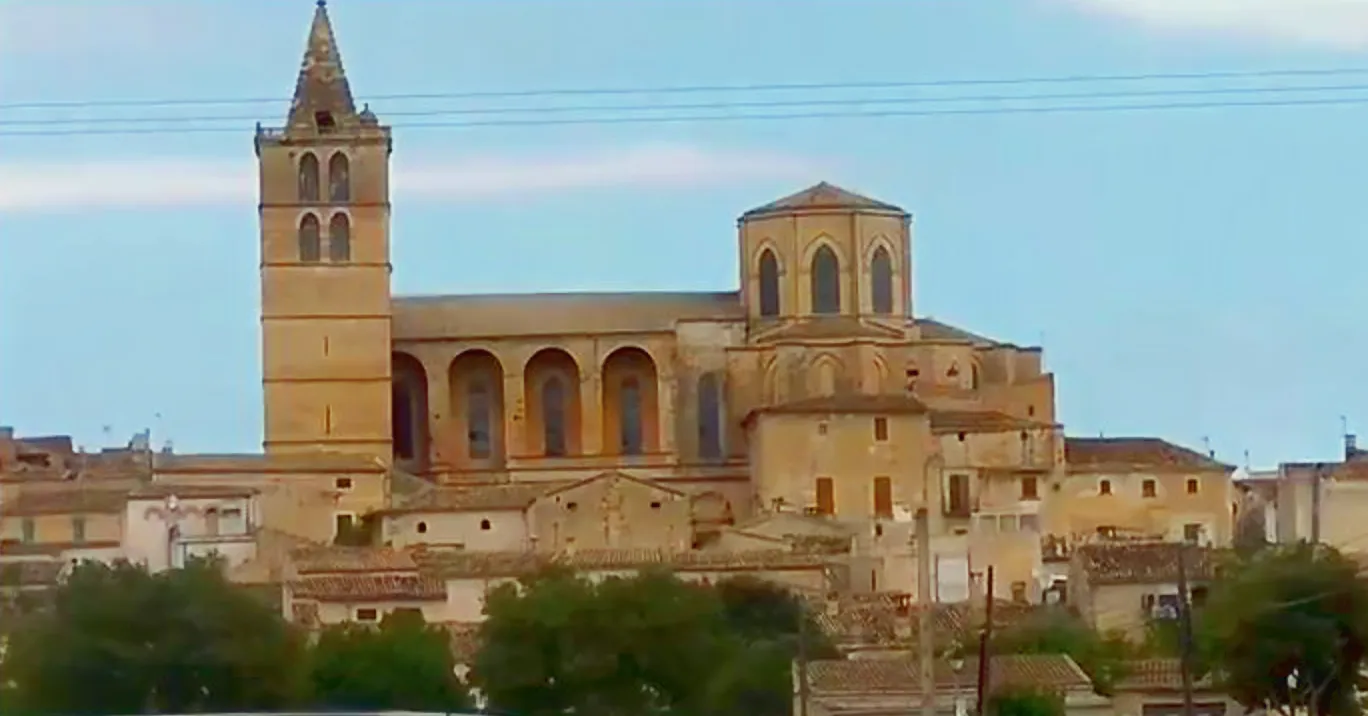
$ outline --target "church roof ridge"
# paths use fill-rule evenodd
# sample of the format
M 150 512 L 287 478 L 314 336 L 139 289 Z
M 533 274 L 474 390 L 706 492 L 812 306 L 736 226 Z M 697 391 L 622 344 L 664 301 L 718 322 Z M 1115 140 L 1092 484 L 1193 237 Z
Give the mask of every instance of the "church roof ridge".
M 907 212 L 899 206 L 885 202 L 848 190 L 826 181 L 822 181 L 800 191 L 747 211 L 741 216 L 743 220 L 767 215 L 816 210 L 826 210 L 839 209 L 899 214 L 906 216 Z

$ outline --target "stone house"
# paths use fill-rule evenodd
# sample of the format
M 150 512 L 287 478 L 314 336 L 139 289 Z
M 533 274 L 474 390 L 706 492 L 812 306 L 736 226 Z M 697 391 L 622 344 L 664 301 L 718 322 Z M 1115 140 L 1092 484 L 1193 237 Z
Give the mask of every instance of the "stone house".
M 1180 558 L 1184 563 L 1191 603 L 1201 603 L 1217 570 L 1220 553 L 1211 549 L 1180 543 L 1146 541 L 1086 544 L 1075 550 L 1071 561 L 1068 585 L 1068 601 L 1093 629 L 1103 632 L 1118 632 L 1133 640 L 1142 640 L 1152 620 L 1177 619 L 1179 605 L 1178 572 Z

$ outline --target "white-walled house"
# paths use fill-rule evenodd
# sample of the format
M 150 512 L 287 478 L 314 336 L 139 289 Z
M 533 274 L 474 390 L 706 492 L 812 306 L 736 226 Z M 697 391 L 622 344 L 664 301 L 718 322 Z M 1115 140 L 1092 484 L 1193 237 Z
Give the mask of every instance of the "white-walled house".
M 183 566 L 190 558 L 220 555 L 230 568 L 252 559 L 256 552 L 255 538 L 258 522 L 256 491 L 244 487 L 209 485 L 179 485 L 154 483 L 137 488 L 129 494 L 125 510 L 122 556 L 131 562 L 145 565 L 149 571 L 156 572 Z

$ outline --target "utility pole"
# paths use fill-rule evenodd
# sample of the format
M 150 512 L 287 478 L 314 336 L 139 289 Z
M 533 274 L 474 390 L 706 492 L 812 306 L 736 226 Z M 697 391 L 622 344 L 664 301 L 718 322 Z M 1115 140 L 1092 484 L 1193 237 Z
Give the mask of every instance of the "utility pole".
M 1178 548 L 1177 564 L 1179 633 L 1180 641 L 1180 666 L 1183 703 L 1183 716 L 1195 716 L 1193 697 L 1192 670 L 1192 660 L 1193 642 L 1186 563 L 1187 544 L 1180 544 Z
M 922 716 L 936 716 L 934 669 L 934 643 L 932 611 L 934 607 L 932 600 L 930 534 L 928 509 L 923 506 L 916 512 L 917 589 L 919 646 L 918 651 L 919 678 L 922 699 L 921 706 Z
M 798 636 L 799 640 L 798 648 L 799 708 L 799 716 L 808 716 L 810 695 L 808 639 L 807 628 L 808 615 L 805 601 L 799 601 L 800 608 L 799 613 Z
M 985 599 L 985 619 L 983 627 L 980 633 L 977 694 L 976 713 L 980 716 L 986 715 L 987 698 L 991 677 L 991 669 L 989 647 L 993 629 L 994 569 L 990 564 L 987 569 Z

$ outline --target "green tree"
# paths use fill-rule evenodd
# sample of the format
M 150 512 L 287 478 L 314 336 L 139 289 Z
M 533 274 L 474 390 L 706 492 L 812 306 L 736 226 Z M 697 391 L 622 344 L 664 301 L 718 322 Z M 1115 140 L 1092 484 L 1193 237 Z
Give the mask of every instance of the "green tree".
M 996 691 L 989 697 L 987 710 L 990 716 L 1063 716 L 1066 712 L 1064 699 L 1060 694 L 1046 690 L 1022 687 L 1004 687 Z
M 421 613 L 394 612 L 387 616 L 377 628 L 358 624 L 337 625 L 325 629 L 312 649 L 310 673 L 314 700 L 318 706 L 331 709 L 441 711 L 458 710 L 469 706 L 469 694 L 455 672 L 456 665 L 447 632 L 440 627 L 426 624 Z
M 1328 547 L 1304 543 L 1270 547 L 1226 565 L 1209 598 L 1200 633 L 1229 693 L 1244 706 L 1289 712 L 1308 707 L 1312 714 L 1357 714 L 1354 685 L 1368 642 L 1368 589 L 1356 563 Z
M 123 562 L 110 566 L 89 562 L 77 566 L 65 582 L 53 591 L 51 604 L 32 614 L 11 633 L 5 660 L 6 677 L 14 681 L 13 708 L 24 713 L 102 714 L 115 713 L 220 711 L 276 708 L 298 702 L 304 688 L 303 641 L 276 612 L 225 580 L 217 562 L 197 561 L 184 568 L 151 575 L 141 568 Z
M 1070 656 L 1088 675 L 1100 693 L 1109 694 L 1116 680 L 1123 675 L 1124 661 L 1144 655 L 1143 649 L 1131 644 L 1121 634 L 1098 634 L 1076 615 L 1060 607 L 1043 609 L 1009 626 L 999 629 L 994 635 L 989 649 L 994 654 L 1064 654 Z M 966 653 L 977 645 L 966 645 Z

